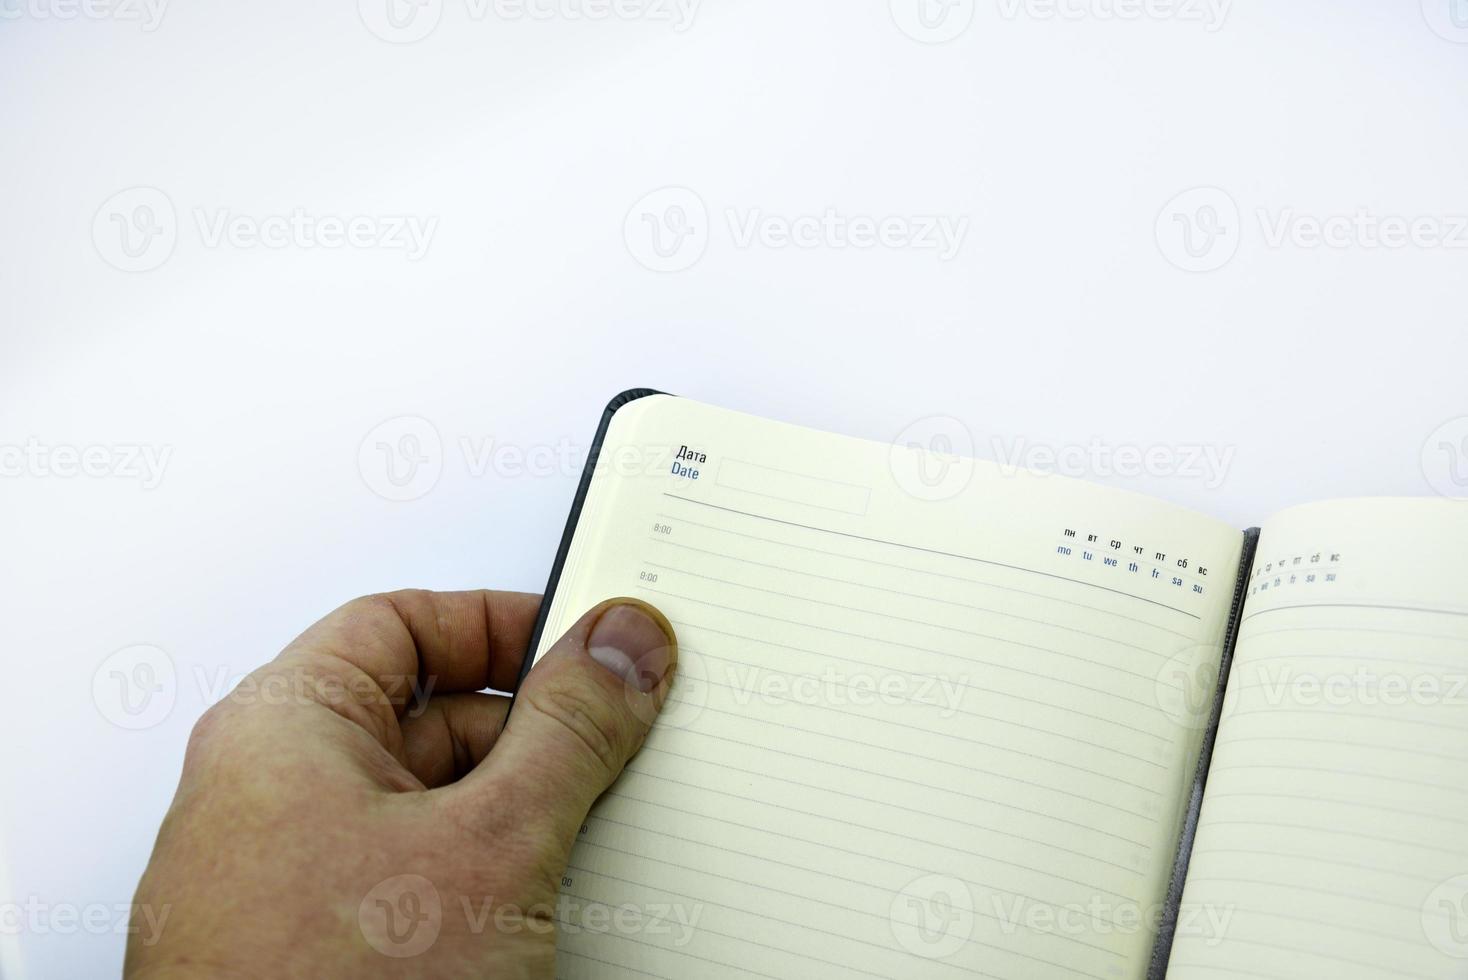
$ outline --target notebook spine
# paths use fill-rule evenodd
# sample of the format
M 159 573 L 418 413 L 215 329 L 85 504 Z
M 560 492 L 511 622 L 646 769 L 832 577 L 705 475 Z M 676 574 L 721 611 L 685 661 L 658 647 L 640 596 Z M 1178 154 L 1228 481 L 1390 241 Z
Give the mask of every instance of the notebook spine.
M 592 442 L 553 564 L 517 682 L 517 691 L 533 664 L 535 652 L 539 647 L 552 604 L 592 481 L 603 444 L 614 416 L 622 407 L 641 398 L 665 393 L 649 388 L 632 388 L 619 393 L 607 404 Z
M 1237 578 L 1220 660 L 1217 683 L 1183 822 L 1164 904 L 1147 976 L 1148 980 L 1164 980 L 1177 925 L 1180 905 L 1201 809 L 1203 796 L 1222 711 L 1225 693 L 1239 630 L 1248 580 L 1252 569 L 1260 532 L 1257 527 L 1245 531 Z

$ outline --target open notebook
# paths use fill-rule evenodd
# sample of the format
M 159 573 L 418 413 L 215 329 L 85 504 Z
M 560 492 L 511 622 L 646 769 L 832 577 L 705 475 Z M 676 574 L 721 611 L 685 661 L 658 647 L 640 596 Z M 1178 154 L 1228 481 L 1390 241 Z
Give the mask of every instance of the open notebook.
M 1468 974 L 1468 599 L 1462 567 L 1468 552 L 1468 506 L 1444 500 L 1377 500 L 1304 505 L 1247 533 L 1175 506 L 1104 487 L 802 429 L 652 392 L 629 391 L 609 405 L 562 543 L 532 649 L 538 657 L 586 608 L 611 595 L 642 596 L 666 612 L 680 635 L 681 665 L 670 701 L 641 752 L 588 816 L 564 879 L 557 975 L 567 978 L 1127 978 L 1462 977 Z

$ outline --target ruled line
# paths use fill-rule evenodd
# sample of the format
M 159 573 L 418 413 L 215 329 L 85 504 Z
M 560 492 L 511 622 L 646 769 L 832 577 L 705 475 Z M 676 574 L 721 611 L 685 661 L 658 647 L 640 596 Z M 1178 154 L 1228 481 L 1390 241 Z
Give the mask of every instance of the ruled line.
M 745 539 L 825 556 L 845 559 L 906 572 L 970 584 L 1066 605 L 1113 617 L 1189 640 L 1193 635 L 1166 627 L 1151 621 L 1129 616 L 1113 610 L 1091 605 L 1051 594 L 1035 592 L 966 577 L 834 551 L 827 550 L 775 538 L 770 538 L 694 520 L 686 517 L 659 512 L 657 517 Z
M 878 778 L 900 782 L 939 793 L 946 793 L 1043 818 L 1115 839 L 1121 842 L 1146 849 L 1152 848 L 1149 843 L 1101 829 L 1092 824 L 1071 820 L 1048 813 L 947 787 L 929 784 L 921 781 L 860 768 L 832 760 L 800 754 L 789 750 L 755 746 L 730 738 L 699 732 L 693 732 L 699 735 L 763 751 Z M 695 756 L 688 756 L 654 747 L 654 751 L 706 764 L 721 765 Z M 810 789 L 825 789 L 811 784 L 790 780 L 796 784 Z
M 732 969 L 770 980 L 798 980 L 798 978 L 783 977 L 758 971 L 721 960 L 695 954 L 679 948 L 666 946 L 641 939 L 609 931 L 601 934 L 597 938 L 608 937 L 613 938 L 673 954 Z M 732 936 L 699 927 L 701 931 L 783 953 L 818 962 L 829 962 L 752 940 Z M 597 901 L 574 893 L 562 892 L 583 901 Z M 852 968 L 856 972 L 874 976 L 879 976 L 868 971 Z M 841 966 L 841 964 L 831 963 L 829 965 Z M 558 946 L 558 955 L 562 950 Z
M 1256 629 L 1246 635 L 1251 638 L 1281 633 L 1304 632 L 1357 632 L 1385 634 L 1389 636 L 1408 636 L 1447 640 L 1461 643 L 1468 639 L 1468 634 L 1446 634 L 1418 631 L 1411 631 L 1361 626 L 1329 625 L 1317 625 L 1297 627 L 1278 627 L 1267 629 Z M 1241 639 L 1245 638 L 1245 634 L 1241 633 Z
M 1219 799 L 1241 797 L 1287 799 L 1309 802 L 1326 803 L 1336 806 L 1371 809 L 1392 813 L 1442 821 L 1460 828 L 1463 820 L 1462 815 L 1444 816 L 1421 811 L 1387 806 L 1361 801 L 1311 795 L 1238 791 L 1236 792 L 1217 792 L 1210 794 L 1210 799 Z
M 596 870 L 579 867 L 575 870 L 611 878 L 664 894 L 692 898 L 697 901 L 756 917 L 784 923 L 871 946 L 900 955 L 910 957 L 918 954 L 877 943 L 872 943 L 836 932 L 818 928 L 802 922 L 795 922 L 764 914 L 742 907 L 712 901 L 646 881 L 631 881 Z M 891 922 L 891 916 L 869 912 L 809 896 L 773 888 L 670 861 L 589 841 L 582 840 L 581 844 L 675 868 L 689 873 L 705 875 L 797 898 L 854 914 L 877 918 L 885 922 Z M 967 937 L 965 944 L 997 950 L 1006 954 L 1101 980 L 1109 979 L 1082 970 L 1039 957 Z M 890 894 L 897 894 L 889 889 L 884 890 Z M 989 916 L 999 921 L 998 916 Z
M 745 823 L 630 795 L 621 790 L 613 789 L 604 794 L 605 798 L 618 799 L 666 810 L 686 816 L 702 819 L 813 846 L 927 875 L 944 874 L 954 877 L 975 888 L 996 890 L 1059 910 L 1064 907 L 1061 903 L 1005 888 L 997 888 L 991 884 L 953 874 L 952 868 L 938 869 L 883 857 L 870 851 L 845 848 L 827 841 L 808 838 L 763 826 Z M 876 832 L 949 850 L 946 846 L 889 831 Z M 622 824 L 632 829 L 668 836 L 665 832 L 654 830 L 640 825 Z M 1110 923 L 1115 921 L 1104 916 L 1091 915 L 1091 919 Z M 592 813 L 591 819 L 611 820 L 600 813 Z M 1066 878 L 1059 879 L 1090 888 L 1094 887 Z M 836 821 L 868 830 L 874 829 L 843 821 Z M 1104 892 L 1109 895 L 1125 899 L 1120 893 Z M 1060 878 L 1050 873 L 1040 872 L 1045 877 Z M 984 857 L 970 852 L 961 852 L 971 856 Z
M 1407 905 L 1385 901 L 1375 897 L 1345 892 L 1336 889 L 1322 888 L 1298 884 L 1251 878 L 1206 876 L 1196 876 L 1189 874 L 1189 881 L 1242 884 L 1264 887 L 1281 888 L 1288 890 L 1307 892 L 1355 901 L 1386 908 L 1391 908 L 1426 915 L 1431 911 L 1414 905 Z
M 1335 827 L 1261 820 L 1208 819 L 1208 826 L 1238 826 L 1300 830 L 1318 834 L 1331 834 L 1368 840 L 1378 843 L 1410 848 L 1445 855 L 1458 859 L 1468 859 L 1468 854 L 1430 845 L 1380 835 L 1341 829 Z
M 1468 789 L 1450 786 L 1432 782 L 1351 770 L 1345 770 L 1323 767 L 1259 763 L 1261 764 L 1232 765 L 1215 767 L 1221 770 L 1276 769 L 1280 770 L 1315 772 L 1359 778 L 1366 778 L 1422 786 L 1449 792 L 1468 793 Z
M 1468 668 L 1468 663 L 1442 663 L 1401 656 L 1391 653 L 1354 652 L 1340 653 L 1280 653 L 1265 655 L 1251 655 L 1248 660 L 1248 664 L 1286 660 L 1375 661 L 1388 661 L 1395 665 L 1401 664 L 1459 672 L 1458 676 L 1464 676 L 1461 672 Z M 1459 641 L 1468 643 L 1468 636 Z
M 684 619 L 672 619 L 675 627 L 705 631 L 740 640 L 880 670 L 892 671 L 891 666 L 831 652 L 821 651 L 723 630 Z M 984 694 L 997 695 L 1005 699 L 1025 702 L 1067 714 L 1107 724 L 1166 743 L 1171 741 L 1173 736 L 1134 726 L 1118 720 L 1014 693 L 989 687 L 977 688 L 968 684 L 961 684 L 962 688 Z M 948 679 L 948 675 L 905 671 L 893 671 L 917 677 L 936 677 Z M 969 664 L 975 661 L 955 654 L 937 653 L 941 656 L 950 656 Z
M 1433 976 L 1403 971 L 1384 966 L 1364 960 L 1316 950 L 1244 938 L 1230 935 L 1226 941 L 1231 945 L 1235 943 L 1272 949 L 1285 952 L 1317 957 L 1411 978 L 1415 980 L 1440 980 Z
M 1265 714 L 1307 714 L 1326 719 L 1347 718 L 1357 718 L 1381 723 L 1410 724 L 1464 733 L 1468 733 L 1468 726 L 1456 725 L 1425 719 L 1388 716 L 1359 712 L 1350 712 L 1342 711 L 1331 706 L 1324 705 L 1314 708 L 1306 708 L 1275 706 L 1233 711 L 1227 717 L 1231 719 L 1236 717 Z
M 1198 970 L 1205 970 L 1235 974 L 1258 978 L 1262 980 L 1299 980 L 1298 977 L 1285 977 L 1278 974 L 1263 973 L 1234 966 L 1222 966 L 1197 962 L 1170 962 L 1169 966 L 1181 969 Z
M 659 831 L 605 817 L 593 815 L 590 819 L 635 831 L 652 833 L 662 837 L 827 878 L 846 883 L 870 888 L 887 896 L 901 894 L 898 890 L 870 881 L 852 878 L 738 849 L 726 847 L 664 831 Z M 592 846 L 706 875 L 728 881 L 812 902 L 817 902 L 857 914 L 888 920 L 891 916 L 847 906 L 753 881 L 679 864 L 636 852 L 611 847 L 582 837 L 577 842 L 577 846 Z M 1100 945 L 1058 932 L 1037 929 L 1022 922 L 1015 923 L 1038 935 L 1073 943 L 1118 958 L 1119 954 Z M 973 913 L 1000 922 L 1008 922 L 1003 917 L 976 907 Z M 1028 898 L 1003 889 L 993 889 L 1012 896 Z M 1093 920 L 1110 921 L 1093 915 Z M 661 887 L 646 882 L 648 888 Z M 1058 909 L 1057 905 L 1043 903 Z M 985 889 L 993 886 L 979 885 Z
M 618 969 L 636 976 L 653 978 L 653 980 L 676 980 L 663 974 L 654 973 L 638 968 L 634 968 L 564 948 L 557 948 L 557 956 L 568 955 Z M 734 969 L 757 976 L 769 978 L 773 980 L 784 980 L 784 978 L 772 977 L 768 974 L 761 974 L 738 967 Z M 556 980 L 565 980 L 558 975 Z
M 894 780 L 937 792 L 949 793 L 1077 826 L 1139 846 L 1145 846 L 1143 842 L 1105 831 L 1090 824 L 1082 824 L 1041 811 L 1020 807 L 990 798 L 968 793 L 945 786 L 939 786 L 869 769 L 852 766 L 822 757 L 802 755 L 784 747 L 773 748 L 730 737 L 688 728 L 683 732 L 732 744 L 844 769 L 881 779 Z M 989 774 L 1105 807 L 1153 823 L 1157 818 L 1042 784 L 981 770 L 974 767 L 959 766 L 967 771 Z
M 1136 901 L 1132 897 L 1090 882 L 1083 881 L 1040 868 L 988 854 L 935 842 L 927 838 L 913 836 L 817 812 L 804 810 L 771 801 L 728 792 L 650 772 L 641 768 L 629 767 L 628 771 L 636 775 L 734 799 L 764 807 L 770 807 L 820 820 L 895 837 L 913 843 L 919 843 L 963 854 L 1063 881 L 1129 901 Z M 1132 869 L 1121 868 L 1134 876 L 1140 876 L 1140 872 Z
M 1317 855 L 1249 848 L 1212 847 L 1192 852 L 1195 858 L 1204 857 L 1210 854 L 1240 854 L 1290 860 L 1298 860 L 1332 865 L 1351 869 L 1395 876 L 1435 885 L 1440 884 L 1440 876 L 1415 875 L 1398 870 L 1322 857 Z
M 858 606 L 853 606 L 817 599 L 787 591 L 764 588 L 644 560 L 646 565 L 725 585 L 796 600 L 849 612 L 875 616 L 897 622 L 953 632 L 981 639 L 1018 646 L 1121 672 L 1146 680 L 1156 679 L 1154 675 L 1128 670 L 1115 664 L 1094 660 L 1052 648 L 991 634 L 921 619 L 910 618 Z M 1146 651 L 1159 660 L 1165 660 L 1172 654 L 1150 651 Z M 1092 637 L 1101 641 L 1105 637 Z
M 813 785 L 805 781 L 776 776 L 769 773 L 730 765 L 726 762 L 715 762 L 645 745 L 642 750 L 715 767 L 722 770 L 737 772 L 795 786 L 808 790 L 832 794 L 876 806 L 888 807 L 1002 837 L 1013 839 L 1109 866 L 1131 874 L 1140 874 L 1137 870 L 1090 853 L 1060 846 L 1052 842 L 962 819 L 943 815 L 924 810 L 841 790 Z M 1152 849 L 1150 845 L 1123 839 L 1127 843 L 1146 850 Z M 638 767 L 637 772 L 647 772 Z
M 1416 747 L 1396 746 L 1367 742 L 1362 742 L 1333 738 L 1322 738 L 1291 735 L 1287 736 L 1270 735 L 1252 736 L 1230 735 L 1225 744 L 1233 744 L 1258 741 L 1288 744 L 1325 744 L 1374 751 L 1405 753 L 1417 757 L 1437 758 L 1455 762 L 1465 761 L 1462 753 L 1453 754 L 1433 752 Z
M 895 754 L 909 759 L 914 758 L 940 765 L 950 766 L 965 772 L 1008 781 L 1068 797 L 1146 820 L 1156 821 L 1156 815 L 1128 809 L 1119 805 L 1040 782 L 1024 779 L 1016 776 L 939 757 L 925 755 L 905 749 L 898 749 L 841 735 L 801 727 L 739 712 L 703 705 L 701 710 L 728 716 L 737 720 L 777 727 L 805 734 Z M 726 739 L 699 729 L 684 727 L 681 731 L 707 738 Z M 743 745 L 752 744 L 728 737 L 726 740 Z M 1140 786 L 1133 787 L 1155 795 L 1156 791 Z
M 1468 611 L 1447 609 L 1439 607 L 1411 606 L 1369 603 L 1335 602 L 1333 603 L 1305 603 L 1279 606 L 1258 610 L 1243 617 L 1241 621 L 1249 621 L 1259 616 L 1284 611 L 1319 608 L 1335 609 L 1344 608 L 1370 609 L 1468 617 Z
M 748 937 L 721 932 L 700 924 L 698 931 L 704 934 L 716 936 L 767 949 L 795 957 L 879 978 L 879 980 L 890 980 L 889 976 L 783 947 L 757 941 Z M 774 917 L 703 899 L 697 900 L 705 905 L 711 905 L 760 918 L 831 936 L 845 941 L 873 947 L 900 957 L 912 958 L 918 955 L 902 949 L 885 946 L 812 926 L 792 923 Z M 608 932 L 601 934 L 679 953 L 684 951 L 613 932 Z M 944 965 L 968 974 L 989 977 L 993 980 L 1009 980 L 1010 979 L 973 968 L 949 963 Z M 573 870 L 636 886 L 641 883 L 613 875 L 585 868 L 573 868 Z M 1072 972 L 1099 980 L 1109 979 L 1068 968 Z M 682 893 L 658 889 L 666 894 L 693 897 Z M 696 956 L 706 961 L 729 965 L 719 961 Z M 572 894 L 584 901 L 598 901 Z M 1011 955 L 1023 956 L 1011 951 Z
M 950 656 L 957 659 L 1023 674 L 1055 683 L 1079 688 L 1151 709 L 1157 710 L 1156 703 L 1097 688 L 1045 674 L 1035 672 L 950 651 L 943 651 L 888 639 L 876 639 L 864 634 L 782 618 L 738 607 L 730 606 L 645 585 L 638 585 L 639 590 L 696 603 L 730 612 L 872 642 L 891 647 L 895 646 L 941 656 Z M 1135 675 L 1155 684 L 1155 678 Z
M 651 541 L 684 550 L 820 580 L 883 592 L 888 594 L 946 605 L 973 611 L 1008 617 L 1026 622 L 1080 634 L 1089 638 L 1104 641 L 1164 658 L 1168 655 L 1137 644 L 1133 644 L 1048 620 L 1022 616 L 1016 613 L 917 593 L 906 592 L 888 587 L 819 574 L 786 566 L 760 562 L 739 556 L 697 548 L 682 542 L 649 534 Z
M 947 708 L 956 714 L 983 719 L 990 722 L 1037 733 L 1107 752 L 1155 767 L 1166 768 L 1162 764 L 1154 760 L 1082 738 L 985 714 L 923 701 L 905 701 L 908 705 Z M 760 697 L 822 710 L 829 710 L 865 720 L 885 720 L 874 714 L 841 710 L 833 705 L 808 704 L 791 697 L 783 697 L 770 693 L 761 693 Z M 808 677 L 820 680 L 817 675 L 799 675 L 751 664 L 690 649 L 689 652 L 707 659 L 743 665 L 772 674 L 794 677 Z M 712 686 L 737 692 L 742 691 L 754 696 L 748 688 L 705 678 L 703 682 Z M 942 734 L 938 731 L 921 726 L 888 721 L 923 733 Z M 975 744 L 983 744 L 1006 751 L 1012 751 L 1005 746 L 970 739 Z M 1032 757 L 1063 765 L 1059 760 L 1037 755 Z
M 1202 619 L 1199 615 L 1158 601 L 1106 586 L 1057 574 L 982 558 L 912 545 L 789 521 L 726 507 L 677 495 L 664 490 L 663 497 L 759 520 L 899 548 L 967 561 L 1068 582 L 1073 584 L 1096 589 L 1160 607 L 1195 620 Z
M 1147 792 L 1157 794 L 1151 788 L 1116 775 L 1101 772 L 1091 767 L 1082 766 L 998 744 L 951 733 L 942 732 L 874 716 L 853 714 L 832 706 L 822 705 L 802 705 L 803 708 L 832 712 L 843 716 L 860 718 L 866 721 L 919 732 L 931 736 L 945 738 L 1026 757 Z M 703 707 L 696 702 L 680 697 L 676 698 L 669 697 L 669 703 L 685 704 L 698 708 Z M 704 681 L 714 687 L 729 687 L 715 682 Z M 751 720 L 756 720 L 755 716 L 744 715 Z
M 1234 906 L 1233 913 L 1244 913 L 1272 920 L 1277 919 L 1289 920 L 1326 928 L 1374 936 L 1387 941 L 1405 944 L 1415 948 L 1420 948 L 1421 944 L 1420 932 L 1415 938 L 1405 939 L 1400 935 L 1373 929 L 1354 923 L 1347 923 L 1296 913 Z

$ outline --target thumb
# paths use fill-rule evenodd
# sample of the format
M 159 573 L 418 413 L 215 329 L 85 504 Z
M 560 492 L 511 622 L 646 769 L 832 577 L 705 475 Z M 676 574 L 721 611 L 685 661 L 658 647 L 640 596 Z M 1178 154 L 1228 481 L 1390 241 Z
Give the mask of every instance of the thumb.
M 481 768 L 498 793 L 508 793 L 549 838 L 542 841 L 566 856 L 591 805 L 615 780 L 640 747 L 668 694 L 677 660 L 677 642 L 672 626 L 659 610 L 637 599 L 619 598 L 602 603 L 584 615 L 535 665 L 519 688 L 504 732 Z

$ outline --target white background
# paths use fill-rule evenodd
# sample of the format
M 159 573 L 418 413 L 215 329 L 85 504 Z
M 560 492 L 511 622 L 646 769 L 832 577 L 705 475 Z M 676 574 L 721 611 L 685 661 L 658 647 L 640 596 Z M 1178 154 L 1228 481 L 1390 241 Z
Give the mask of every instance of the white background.
M 1059 451 L 1071 472 L 1189 504 L 1242 526 L 1309 498 L 1451 490 L 1443 433 L 1458 440 L 1468 408 L 1467 247 L 1376 247 L 1354 225 L 1338 246 L 1271 240 L 1277 223 L 1347 216 L 1425 220 L 1447 232 L 1468 209 L 1468 5 L 1462 0 L 1239 0 L 1225 9 L 1150 0 L 1140 17 L 1109 17 L 1117 0 L 1076 0 L 1052 18 L 1043 0 L 959 0 L 933 34 L 920 28 L 912 0 L 702 0 L 688 24 L 648 16 L 574 20 L 565 0 L 544 21 L 469 0 L 426 0 L 407 44 L 384 25 L 387 0 L 168 4 L 159 23 L 138 23 L 132 6 L 75 15 L 67 0 L 2 0 L 0 4 L 0 217 L 0 451 L 104 448 L 110 475 L 65 477 L 29 456 L 0 477 L 5 660 L 2 900 L 50 909 L 127 903 L 171 794 L 189 726 L 224 683 L 268 658 L 310 621 L 355 594 L 403 586 L 542 588 L 575 484 L 575 462 L 610 395 L 640 384 L 815 427 L 888 441 L 930 415 L 959 420 L 980 456 L 1039 462 Z M 849 219 L 963 219 L 967 231 L 955 256 L 920 247 L 741 244 L 743 222 L 827 214 Z M 311 218 L 438 219 L 424 256 L 388 247 L 254 246 L 208 233 L 220 216 L 256 223 L 298 211 Z M 10 978 L 102 976 L 119 970 L 123 938 L 11 921 L 0 935 L 0 969 Z M 166 653 L 178 690 L 159 724 L 129 732 L 92 682 L 114 652 L 143 643 Z M 410 423 L 369 431 L 402 415 L 428 419 L 443 448 L 417 443 L 438 483 L 417 499 L 398 503 L 375 444 L 412 448 Z M 694 233 L 660 273 L 645 222 L 676 224 L 676 203 Z M 119 226 L 164 196 L 150 223 L 165 232 L 128 260 Z M 156 487 L 115 465 L 132 446 L 170 454 Z M 1152 473 L 1118 475 L 1103 454 L 1127 448 L 1160 452 Z M 502 455 L 484 471 L 462 444 L 532 452 L 535 475 Z M 1185 462 L 1195 448 L 1228 456 L 1227 470 L 1209 476 Z M 918 434 L 956 432 L 952 421 L 919 425 Z

